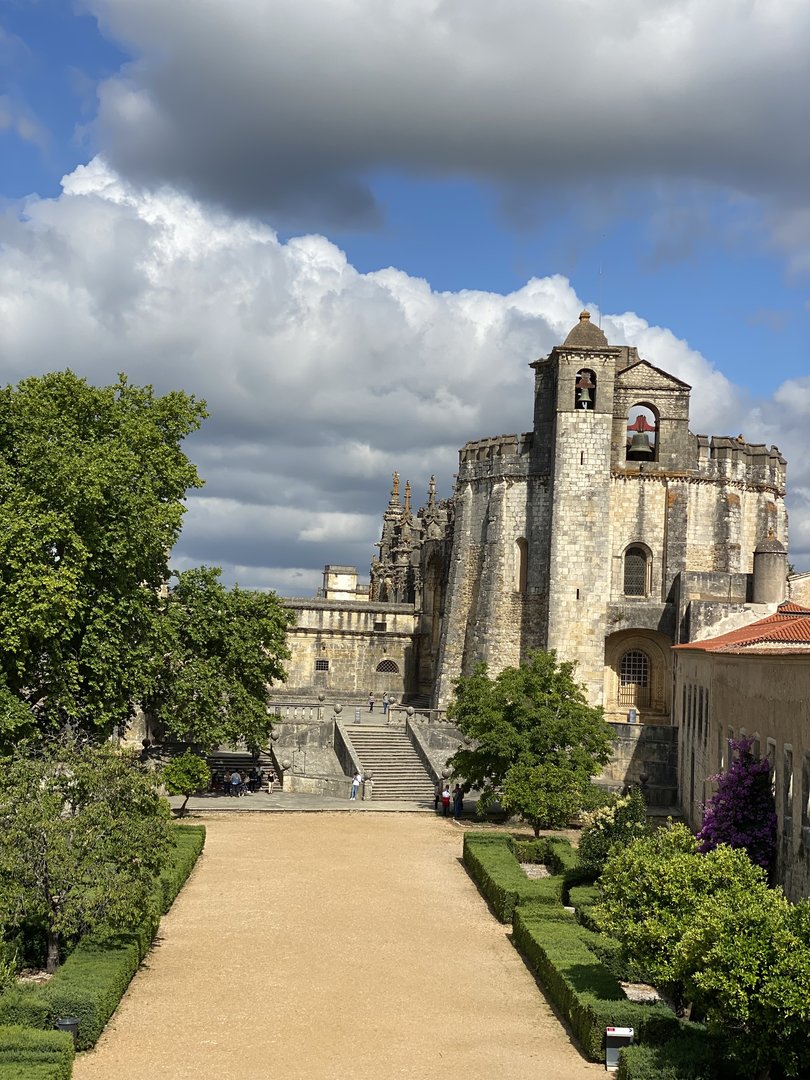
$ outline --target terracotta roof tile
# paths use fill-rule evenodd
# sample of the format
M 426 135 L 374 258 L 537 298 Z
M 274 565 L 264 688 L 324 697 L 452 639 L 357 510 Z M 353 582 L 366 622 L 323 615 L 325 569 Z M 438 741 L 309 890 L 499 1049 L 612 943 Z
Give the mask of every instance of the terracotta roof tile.
M 785 602 L 779 606 L 775 614 L 716 637 L 675 646 L 679 649 L 690 649 L 711 652 L 734 652 L 753 651 L 759 645 L 758 651 L 773 651 L 769 646 L 782 646 L 781 652 L 799 651 L 789 647 L 798 645 L 802 651 L 810 645 L 810 610 L 792 602 Z

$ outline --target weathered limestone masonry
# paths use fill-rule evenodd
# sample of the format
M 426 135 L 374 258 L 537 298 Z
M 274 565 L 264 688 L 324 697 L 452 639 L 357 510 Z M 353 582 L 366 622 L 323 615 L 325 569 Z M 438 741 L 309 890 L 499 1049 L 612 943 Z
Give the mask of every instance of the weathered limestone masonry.
M 287 599 L 284 604 L 296 613 L 297 621 L 290 635 L 292 657 L 287 667 L 288 680 L 280 695 L 286 700 L 302 699 L 310 700 L 320 693 L 331 702 L 363 700 L 371 690 L 380 701 L 384 691 L 400 700 L 414 677 L 414 636 L 416 621 L 413 605 L 401 605 L 315 599 Z
M 462 449 L 449 534 L 452 538 L 434 696 L 436 706 L 446 705 L 458 677 L 485 660 L 493 672 L 520 661 L 536 646 L 555 649 L 561 658 L 574 660 L 592 703 L 604 705 L 610 720 L 626 720 L 631 708 L 642 721 L 668 723 L 670 718 L 671 644 L 690 639 L 690 619 L 702 627 L 752 598 L 755 548 L 771 538 L 782 566 L 761 568 L 767 591 L 784 578 L 787 523 L 784 505 L 785 463 L 776 448 L 748 445 L 741 437 L 708 439 L 688 432 L 689 386 L 639 358 L 635 348 L 611 345 L 585 312 L 562 346 L 531 365 L 535 371 L 534 432 L 469 443 Z
M 484 660 L 493 674 L 522 661 L 533 648 L 553 648 L 561 659 L 573 660 L 592 704 L 602 704 L 610 722 L 668 725 L 672 723 L 672 646 L 705 634 L 714 624 L 752 603 L 775 605 L 785 597 L 787 522 L 784 500 L 786 465 L 777 448 L 747 443 L 742 435 L 711 438 L 688 431 L 690 386 L 641 358 L 633 347 L 612 345 L 584 311 L 563 344 L 530 365 L 535 373 L 532 432 L 475 440 L 461 448 L 455 492 L 450 500 L 437 502 L 435 478 L 431 478 L 426 506 L 413 513 L 409 483 L 402 499 L 396 473 L 366 595 L 346 567 L 327 568 L 321 600 L 287 602 L 298 612 L 288 690 L 351 697 L 384 687 L 405 701 L 442 711 L 452 698 L 456 681 Z M 667 756 L 660 747 L 650 751 L 652 770 L 644 764 L 645 746 L 655 739 L 634 742 L 632 773 L 651 775 Z M 660 775 L 656 782 L 663 791 L 670 783 Z

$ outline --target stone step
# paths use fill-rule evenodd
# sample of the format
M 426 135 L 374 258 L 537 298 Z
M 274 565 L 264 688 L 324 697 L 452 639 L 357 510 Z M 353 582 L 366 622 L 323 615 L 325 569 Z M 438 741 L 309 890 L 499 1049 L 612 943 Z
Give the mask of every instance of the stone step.
M 434 787 L 429 775 L 408 736 L 402 729 L 386 727 L 373 727 L 369 725 L 362 728 L 348 728 L 347 734 L 363 770 L 372 774 L 374 798 L 407 801 L 425 801 L 433 797 Z

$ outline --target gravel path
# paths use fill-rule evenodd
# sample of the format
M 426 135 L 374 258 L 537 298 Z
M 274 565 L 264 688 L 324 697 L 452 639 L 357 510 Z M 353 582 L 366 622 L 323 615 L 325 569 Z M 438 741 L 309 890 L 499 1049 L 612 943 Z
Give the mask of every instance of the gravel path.
M 95 1050 L 77 1058 L 74 1080 L 246 1080 L 452 1080 L 521 1080 L 536 1075 L 548 1080 L 577 1080 L 603 1073 L 603 1067 L 582 1060 L 501 927 L 491 915 L 460 862 L 462 834 L 452 823 L 426 815 L 291 814 L 210 817 L 205 851 L 187 886 L 163 922 L 156 945 Z

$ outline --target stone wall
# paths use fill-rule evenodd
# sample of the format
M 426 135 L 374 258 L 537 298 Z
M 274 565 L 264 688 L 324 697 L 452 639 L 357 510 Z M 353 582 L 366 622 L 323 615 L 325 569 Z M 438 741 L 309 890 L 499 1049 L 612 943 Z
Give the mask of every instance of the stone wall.
M 810 653 L 729 654 L 676 649 L 675 678 L 676 717 L 679 723 L 681 748 L 679 774 L 682 809 L 691 828 L 699 828 L 702 818 L 702 806 L 713 789 L 710 778 L 728 765 L 728 740 L 746 735 L 755 738 L 762 756 L 768 756 L 775 768 L 775 784 L 779 834 L 778 877 L 790 899 L 799 899 L 810 891 L 810 677 Z
M 613 734 L 613 759 L 596 781 L 621 790 L 633 783 L 641 786 L 650 807 L 676 807 L 678 802 L 677 793 L 678 763 L 678 730 L 671 727 L 640 724 L 610 723 Z
M 332 602 L 320 600 L 287 599 L 283 603 L 296 615 L 296 622 L 289 632 L 291 659 L 287 665 L 287 685 L 278 691 L 278 696 L 311 698 L 322 692 L 329 701 L 356 701 L 365 699 L 369 691 L 374 691 L 379 701 L 384 690 L 400 699 L 415 680 L 415 661 L 413 637 L 416 627 L 416 615 L 413 606 L 364 602 Z M 380 664 L 396 666 L 396 671 L 376 671 Z

